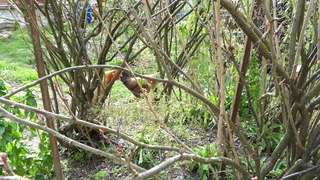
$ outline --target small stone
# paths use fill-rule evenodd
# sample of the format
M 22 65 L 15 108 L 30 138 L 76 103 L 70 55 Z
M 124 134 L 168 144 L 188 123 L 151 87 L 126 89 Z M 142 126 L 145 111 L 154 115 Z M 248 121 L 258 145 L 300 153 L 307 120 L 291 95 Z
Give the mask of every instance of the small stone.
M 12 32 L 8 31 L 2 31 L 4 32 L 0 32 L 0 38 L 7 38 L 5 39 L 11 38 L 12 34 Z

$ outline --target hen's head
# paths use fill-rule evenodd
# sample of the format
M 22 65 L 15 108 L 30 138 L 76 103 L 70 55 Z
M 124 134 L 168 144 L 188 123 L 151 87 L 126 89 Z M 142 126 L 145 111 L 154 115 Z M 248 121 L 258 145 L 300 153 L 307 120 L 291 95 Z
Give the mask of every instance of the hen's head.
M 121 81 L 124 80 L 129 79 L 127 78 L 131 77 L 129 73 L 124 71 L 122 72 Z

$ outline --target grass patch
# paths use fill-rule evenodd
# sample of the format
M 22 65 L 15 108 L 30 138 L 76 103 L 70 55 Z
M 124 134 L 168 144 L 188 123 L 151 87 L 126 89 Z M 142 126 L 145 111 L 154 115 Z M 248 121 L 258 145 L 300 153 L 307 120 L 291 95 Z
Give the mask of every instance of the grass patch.
M 170 139 L 172 138 L 166 133 L 164 129 L 160 128 L 160 123 L 158 123 L 148 104 L 144 98 L 135 98 L 132 94 L 122 83 L 117 81 L 112 88 L 111 94 L 102 107 L 91 107 L 90 112 L 95 115 L 98 120 L 109 127 L 125 132 L 136 139 L 149 142 L 147 144 L 158 144 L 170 146 L 172 145 Z M 202 135 L 205 134 L 203 129 L 195 124 L 185 125 L 182 120 L 183 109 L 179 101 L 175 100 L 167 101 L 163 98 L 159 102 L 154 102 L 153 99 L 154 94 L 150 94 L 150 98 L 151 105 L 154 111 L 159 117 L 160 121 L 165 118 L 163 114 L 170 114 L 169 120 L 166 126 L 181 140 L 189 144 L 200 144 Z
M 12 80 L 20 83 L 25 84 L 31 81 L 38 79 L 36 71 L 33 64 L 34 60 L 34 56 L 31 50 L 32 46 L 29 35 L 28 34 L 27 29 L 20 29 L 13 32 L 11 38 L 0 38 L 0 77 L 2 77 L 6 80 Z

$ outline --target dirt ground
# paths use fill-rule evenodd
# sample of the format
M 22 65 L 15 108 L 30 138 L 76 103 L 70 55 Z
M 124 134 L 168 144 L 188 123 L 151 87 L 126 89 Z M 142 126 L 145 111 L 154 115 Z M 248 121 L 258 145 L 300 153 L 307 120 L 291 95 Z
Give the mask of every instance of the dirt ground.
M 87 158 L 86 162 L 81 162 L 70 159 L 66 157 L 62 156 L 62 159 L 68 163 L 69 168 L 63 171 L 65 179 L 72 180 L 91 180 L 98 179 L 96 175 L 99 171 L 105 172 L 105 177 L 100 179 L 111 180 L 121 180 L 130 179 L 132 176 L 127 172 L 126 167 L 107 160 L 102 158 L 96 157 Z M 173 167 L 160 179 L 171 180 L 195 180 L 200 179 L 196 172 L 191 172 L 185 169 L 186 168 L 181 168 Z

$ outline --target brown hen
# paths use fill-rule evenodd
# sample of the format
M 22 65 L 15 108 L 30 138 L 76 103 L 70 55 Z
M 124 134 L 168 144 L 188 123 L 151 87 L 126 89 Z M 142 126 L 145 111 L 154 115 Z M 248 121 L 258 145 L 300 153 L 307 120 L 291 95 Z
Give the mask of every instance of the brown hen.
M 150 80 L 139 78 L 141 77 L 136 77 L 136 78 L 132 75 L 126 72 L 122 72 L 121 80 L 126 87 L 130 90 L 135 97 L 139 97 L 140 98 L 143 94 L 143 92 L 149 93 L 150 91 L 155 90 L 156 87 L 158 82 L 154 80 Z M 154 75 L 150 75 L 150 77 L 154 77 Z M 140 88 L 139 84 L 141 85 L 142 89 Z

